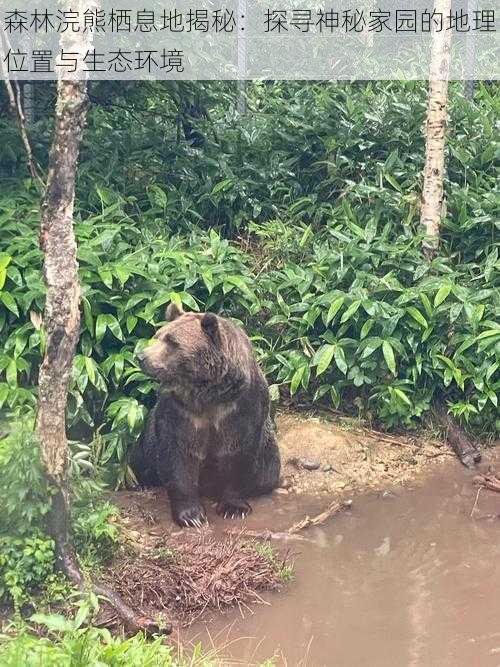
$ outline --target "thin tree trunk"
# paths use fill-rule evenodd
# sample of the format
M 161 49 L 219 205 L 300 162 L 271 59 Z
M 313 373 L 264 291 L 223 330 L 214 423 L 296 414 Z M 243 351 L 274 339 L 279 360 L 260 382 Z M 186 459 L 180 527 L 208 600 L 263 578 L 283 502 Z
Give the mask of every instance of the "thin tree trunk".
M 56 543 L 58 564 L 74 583 L 84 590 L 85 583 L 70 540 L 69 521 L 69 493 L 67 473 L 69 454 L 65 420 L 67 396 L 75 350 L 79 337 L 80 314 L 79 309 L 80 291 L 77 271 L 76 242 L 73 225 L 76 168 L 87 109 L 86 80 L 79 80 L 63 72 L 58 82 L 54 136 L 50 154 L 48 178 L 41 214 L 40 246 L 44 254 L 44 276 L 46 287 L 46 301 L 44 317 L 46 340 L 45 354 L 39 373 L 37 428 L 42 460 L 47 477 L 54 490 L 48 521 L 49 530 Z M 159 625 L 130 609 L 114 592 L 101 585 L 94 585 L 93 589 L 97 594 L 106 596 L 132 631 L 144 630 L 149 633 L 159 632 Z M 73 36 L 70 50 L 84 49 L 86 45 L 77 42 L 78 38 Z
M 444 216 L 444 196 L 443 192 L 445 135 L 447 118 L 448 86 L 451 32 L 444 27 L 442 31 L 433 33 L 431 58 L 426 131 L 426 157 L 425 161 L 421 208 L 421 224 L 425 233 L 423 245 L 424 252 L 429 259 L 434 258 L 439 248 L 441 220 Z M 445 18 L 450 14 L 451 0 L 435 0 L 435 10 Z
M 21 102 L 21 94 L 19 85 L 16 80 L 10 81 L 4 58 L 6 53 L 11 46 L 4 31 L 0 28 L 0 64 L 11 111 L 13 116 L 16 120 L 27 157 L 28 168 L 32 178 L 38 181 L 43 185 L 43 182 L 39 174 L 39 168 L 34 157 L 26 128 L 26 122 Z

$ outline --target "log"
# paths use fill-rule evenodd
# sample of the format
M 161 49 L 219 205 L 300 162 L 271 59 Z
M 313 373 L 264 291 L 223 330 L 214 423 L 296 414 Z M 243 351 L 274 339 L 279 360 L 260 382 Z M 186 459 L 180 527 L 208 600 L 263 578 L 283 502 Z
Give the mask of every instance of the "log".
M 464 430 L 459 426 L 442 403 L 437 403 L 434 407 L 434 413 L 439 424 L 443 428 L 446 440 L 452 448 L 463 465 L 469 468 L 473 468 L 475 464 L 481 460 L 481 454 L 480 452 Z

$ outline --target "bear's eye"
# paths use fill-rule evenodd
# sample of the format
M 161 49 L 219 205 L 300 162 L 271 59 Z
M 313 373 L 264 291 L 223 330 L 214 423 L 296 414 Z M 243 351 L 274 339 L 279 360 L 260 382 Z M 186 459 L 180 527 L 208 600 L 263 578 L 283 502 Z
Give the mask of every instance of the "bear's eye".
M 163 342 L 170 346 L 171 347 L 177 347 L 178 345 L 177 341 L 171 336 L 169 335 L 167 335 L 163 337 Z

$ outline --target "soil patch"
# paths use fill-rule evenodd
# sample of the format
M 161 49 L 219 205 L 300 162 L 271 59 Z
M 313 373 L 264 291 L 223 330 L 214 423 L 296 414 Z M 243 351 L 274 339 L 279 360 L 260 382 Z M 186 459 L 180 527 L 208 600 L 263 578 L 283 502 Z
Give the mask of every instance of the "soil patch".
M 445 443 L 422 436 L 395 436 L 348 425 L 337 424 L 317 416 L 305 417 L 299 413 L 280 413 L 277 419 L 279 442 L 283 464 L 283 480 L 285 489 L 300 494 L 324 494 L 345 496 L 367 491 L 384 489 L 388 487 L 423 480 L 438 464 L 454 462 L 454 455 Z

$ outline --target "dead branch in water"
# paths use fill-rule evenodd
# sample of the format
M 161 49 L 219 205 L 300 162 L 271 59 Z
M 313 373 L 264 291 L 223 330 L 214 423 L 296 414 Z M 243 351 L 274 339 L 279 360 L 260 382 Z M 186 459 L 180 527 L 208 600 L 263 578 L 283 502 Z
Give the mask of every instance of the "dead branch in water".
M 485 488 L 492 491 L 500 492 L 500 478 L 499 473 L 488 474 L 478 475 L 474 477 L 474 484 L 478 485 L 481 488 Z
M 335 501 L 330 504 L 327 509 L 312 518 L 307 514 L 301 521 L 295 523 L 286 530 L 281 532 L 275 532 L 268 530 L 259 531 L 229 528 L 225 530 L 225 534 L 251 538 L 268 540 L 273 539 L 281 540 L 292 539 L 306 539 L 298 535 L 299 532 L 312 526 L 323 525 L 326 521 L 339 512 L 351 509 L 352 503 L 351 499 L 346 501 Z

